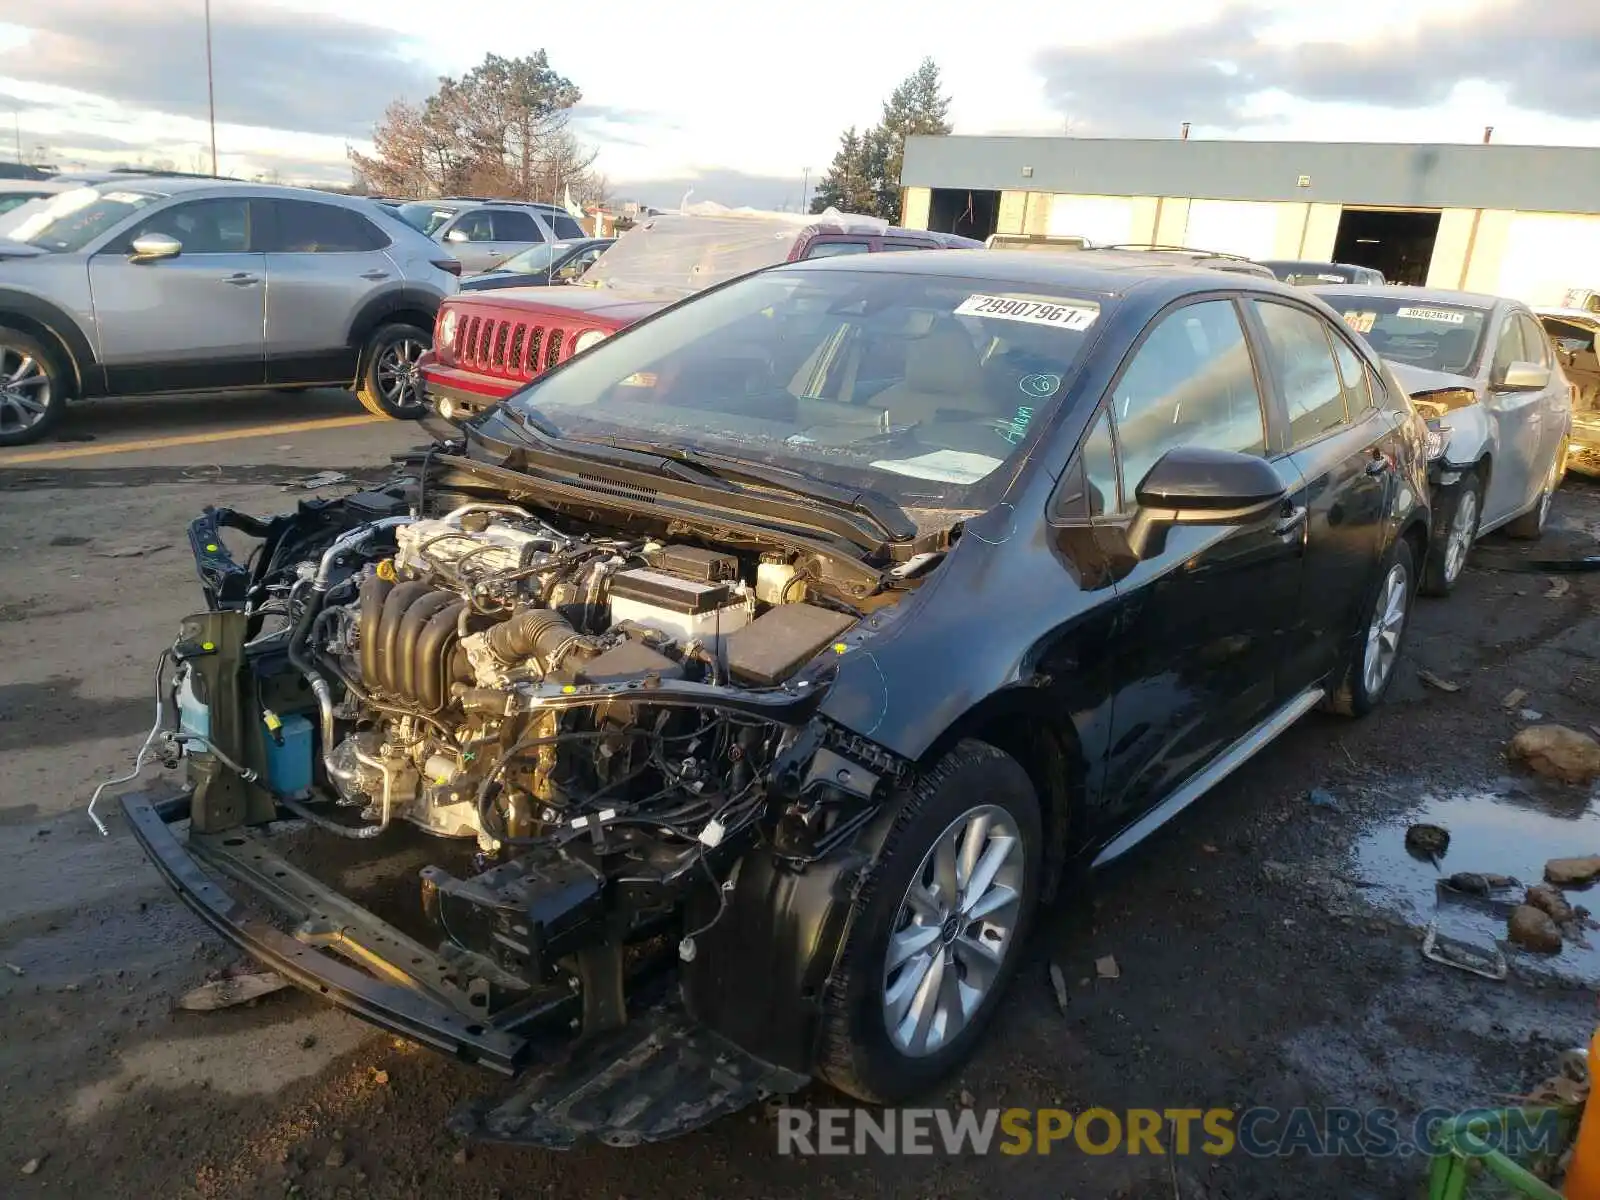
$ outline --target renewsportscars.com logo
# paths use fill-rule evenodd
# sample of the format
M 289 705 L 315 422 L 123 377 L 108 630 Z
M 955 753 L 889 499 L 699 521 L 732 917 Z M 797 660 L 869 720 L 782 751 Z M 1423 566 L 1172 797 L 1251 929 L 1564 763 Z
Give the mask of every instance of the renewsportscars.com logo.
M 956 1155 L 1080 1153 L 1090 1155 L 1245 1155 L 1253 1157 L 1403 1157 L 1438 1153 L 1435 1132 L 1440 1125 L 1472 1117 L 1486 1118 L 1480 1142 L 1514 1157 L 1554 1153 L 1561 1145 L 1561 1114 L 1555 1110 L 1512 1112 L 1503 1123 L 1499 1111 L 1432 1108 L 1407 1117 L 1393 1109 L 1311 1108 L 1257 1108 L 1083 1109 L 935 1109 L 782 1108 L 777 1111 L 778 1152 L 785 1155 L 941 1154 Z

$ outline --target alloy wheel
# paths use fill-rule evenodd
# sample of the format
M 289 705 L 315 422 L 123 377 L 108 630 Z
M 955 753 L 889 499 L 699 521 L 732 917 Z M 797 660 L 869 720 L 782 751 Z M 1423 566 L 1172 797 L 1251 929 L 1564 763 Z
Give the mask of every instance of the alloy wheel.
M 1478 500 L 1476 492 L 1470 488 L 1460 492 L 1447 536 L 1444 576 L 1447 583 L 1454 583 L 1462 571 L 1475 535 L 1478 521 Z
M 993 988 L 1014 942 L 1024 888 L 1025 856 L 1017 825 L 1005 810 L 992 804 L 973 807 L 949 824 L 925 855 L 900 904 L 885 962 L 882 998 L 886 1029 L 895 1048 L 908 1057 L 925 1057 L 947 1046 L 967 1026 Z
M 424 402 L 419 361 L 427 346 L 415 338 L 403 337 L 389 343 L 380 350 L 376 365 L 376 379 L 378 390 L 390 405 L 402 410 L 420 407 Z
M 16 347 L 0 343 L 0 433 L 18 433 L 32 428 L 44 420 L 50 409 L 53 385 L 45 366 L 38 358 Z
M 1409 582 L 1405 568 L 1398 561 L 1390 567 L 1383 581 L 1367 635 L 1363 660 L 1363 681 L 1367 695 L 1375 697 L 1381 692 L 1391 673 L 1398 654 L 1400 640 L 1404 627 L 1409 597 Z

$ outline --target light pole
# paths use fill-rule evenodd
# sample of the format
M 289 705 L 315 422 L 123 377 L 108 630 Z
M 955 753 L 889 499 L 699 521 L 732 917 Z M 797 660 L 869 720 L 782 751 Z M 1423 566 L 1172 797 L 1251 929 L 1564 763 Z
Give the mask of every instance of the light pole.
M 17 160 L 20 165 L 24 162 L 21 133 L 20 132 L 20 114 L 14 110 L 13 115 L 14 130 Z
M 206 57 L 211 155 L 211 173 L 215 176 L 218 172 L 218 163 L 215 121 L 214 78 L 212 60 L 211 1 L 205 0 Z
M 810 168 L 808 166 L 803 168 L 804 174 L 802 192 L 802 199 L 800 210 L 802 214 L 806 213 L 808 209 L 809 175 Z

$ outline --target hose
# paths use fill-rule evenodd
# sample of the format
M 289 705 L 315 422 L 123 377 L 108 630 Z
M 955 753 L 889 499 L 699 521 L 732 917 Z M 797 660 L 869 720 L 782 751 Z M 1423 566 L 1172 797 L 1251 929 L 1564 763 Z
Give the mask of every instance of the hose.
M 88 816 L 101 835 L 108 836 L 110 831 L 95 810 L 101 796 L 107 788 L 130 782 L 137 778 L 146 764 L 146 757 L 160 737 L 165 721 L 165 706 L 162 690 L 162 681 L 166 666 L 173 652 L 169 649 L 163 651 L 159 657 L 155 670 L 155 720 L 150 730 L 136 754 L 132 769 L 126 774 L 103 782 L 95 788 L 87 807 Z

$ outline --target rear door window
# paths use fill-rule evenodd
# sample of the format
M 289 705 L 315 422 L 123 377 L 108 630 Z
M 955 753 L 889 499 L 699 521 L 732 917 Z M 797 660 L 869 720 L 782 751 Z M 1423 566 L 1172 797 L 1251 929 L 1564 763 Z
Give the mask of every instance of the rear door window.
M 530 213 L 506 209 L 497 209 L 489 213 L 494 241 L 531 243 L 544 241 L 544 235 Z
M 1348 421 L 1345 386 L 1335 363 L 1328 330 L 1320 316 L 1279 303 L 1251 301 L 1265 328 L 1269 362 L 1289 415 L 1291 447 L 1304 446 Z
M 276 228 L 271 250 L 284 253 L 353 253 L 379 250 L 391 244 L 388 236 L 363 215 L 339 206 L 299 200 L 272 200 L 271 204 L 276 218 Z

